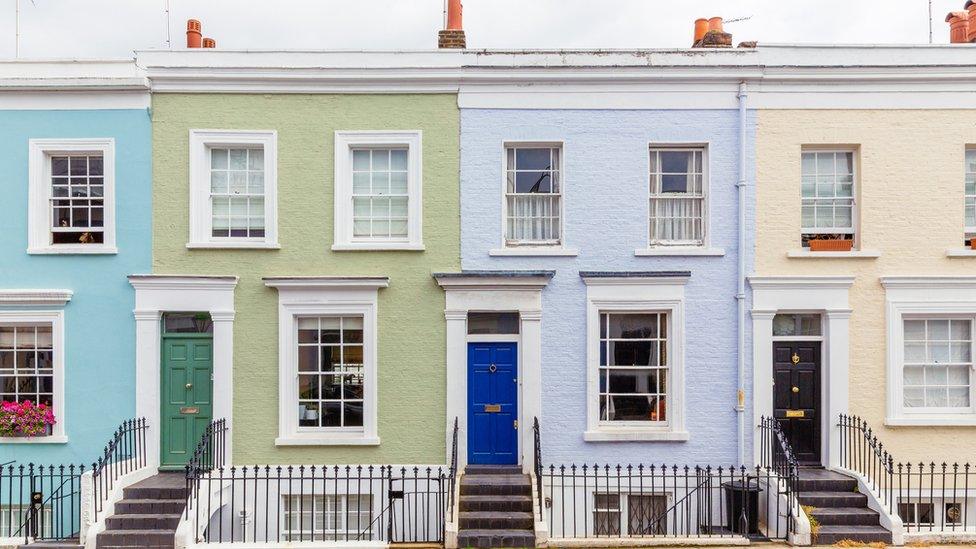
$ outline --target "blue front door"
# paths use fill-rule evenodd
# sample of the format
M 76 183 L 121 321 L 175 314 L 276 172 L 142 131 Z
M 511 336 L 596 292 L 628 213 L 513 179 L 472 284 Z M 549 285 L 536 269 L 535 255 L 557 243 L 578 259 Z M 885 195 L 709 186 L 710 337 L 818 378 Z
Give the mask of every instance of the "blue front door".
M 468 343 L 468 462 L 472 464 L 518 464 L 517 360 L 517 345 L 513 343 Z

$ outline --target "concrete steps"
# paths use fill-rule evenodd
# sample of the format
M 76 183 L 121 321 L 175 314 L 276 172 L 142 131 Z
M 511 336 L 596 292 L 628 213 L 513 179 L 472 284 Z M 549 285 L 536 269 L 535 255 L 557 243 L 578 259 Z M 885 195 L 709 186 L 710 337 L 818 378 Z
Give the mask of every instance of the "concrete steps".
M 820 468 L 801 468 L 797 485 L 798 499 L 801 505 L 811 507 L 808 514 L 819 524 L 813 542 L 818 545 L 829 545 L 844 541 L 868 543 L 882 542 L 888 544 L 892 542 L 891 532 L 880 525 L 880 515 L 868 507 L 868 499 L 866 495 L 859 492 L 856 480 L 841 474 Z
M 97 549 L 132 549 L 136 548 L 169 549 L 174 548 L 174 535 L 184 509 L 186 492 L 184 475 L 180 473 L 161 473 L 123 489 L 123 499 L 115 505 L 116 514 L 106 518 L 106 530 L 98 534 L 96 544 Z
M 497 466 L 469 465 L 461 477 L 458 520 L 458 543 L 461 548 L 505 548 L 526 547 L 535 547 L 534 522 L 531 479 L 516 466 Z

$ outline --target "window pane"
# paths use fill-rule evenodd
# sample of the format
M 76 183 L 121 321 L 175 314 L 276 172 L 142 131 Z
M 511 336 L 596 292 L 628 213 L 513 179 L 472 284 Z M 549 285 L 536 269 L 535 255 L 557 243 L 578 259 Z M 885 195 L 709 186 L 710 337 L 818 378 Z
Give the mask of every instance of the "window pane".
M 604 313 L 600 315 L 601 325 L 600 347 L 601 353 L 599 383 L 600 417 L 602 421 L 667 422 L 668 367 L 667 354 L 667 313 Z
M 403 148 L 354 149 L 353 184 L 352 194 L 353 200 L 353 238 L 365 240 L 406 240 L 408 236 L 409 199 L 408 194 L 408 150 Z
M 261 238 L 265 237 L 264 166 L 264 149 L 259 148 L 211 148 L 211 199 L 212 228 L 211 235 L 216 238 Z
M 516 312 L 489 312 L 481 313 L 473 312 L 468 314 L 468 334 L 519 334 L 519 314 Z
M 973 363 L 972 319 L 961 319 L 932 318 L 928 319 L 905 319 L 904 324 L 904 405 L 911 408 L 969 408 L 971 404 L 972 379 L 970 374 Z
M 164 331 L 168 333 L 213 333 L 213 325 L 209 315 L 205 313 L 168 313 L 163 316 Z
M 776 314 L 773 320 L 773 336 L 818 336 L 822 335 L 822 324 L 820 315 L 814 314 Z
M 687 150 L 651 149 L 651 158 L 649 218 L 650 245 L 701 245 L 704 241 L 704 204 L 702 164 L 704 150 Z
M 854 225 L 854 152 L 803 152 L 801 180 L 802 229 L 805 236 L 828 234 L 850 235 Z
M 298 321 L 298 368 L 299 372 L 298 409 L 300 427 L 362 427 L 365 385 L 363 330 L 363 318 L 359 316 L 302 317 Z
M 60 411 L 53 408 L 54 386 L 52 326 L 48 324 L 32 325 L 0 326 L 0 400 L 11 402 L 30 402 L 49 406 L 56 416 Z
M 548 147 L 511 147 L 507 149 L 506 226 L 506 242 L 513 245 L 522 244 L 558 244 L 561 238 L 560 201 L 559 195 L 561 191 L 558 181 L 559 161 L 559 149 Z
M 52 156 L 47 159 L 51 171 L 49 208 L 51 213 L 51 224 L 50 231 L 52 244 L 99 244 L 104 242 L 104 202 L 100 200 L 90 200 L 91 197 L 100 197 L 104 195 L 104 180 L 103 159 L 101 154 L 75 154 L 68 156 Z

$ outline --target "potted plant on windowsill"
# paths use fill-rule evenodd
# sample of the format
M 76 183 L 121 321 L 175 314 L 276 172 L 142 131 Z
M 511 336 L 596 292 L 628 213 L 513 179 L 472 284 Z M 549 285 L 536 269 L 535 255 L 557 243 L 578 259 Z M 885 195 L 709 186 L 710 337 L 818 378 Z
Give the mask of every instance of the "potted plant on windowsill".
M 853 240 L 846 235 L 840 234 L 820 234 L 818 235 L 812 235 L 808 240 L 809 247 L 811 252 L 848 252 L 852 250 L 853 246 Z
M 47 404 L 35 404 L 30 400 L 22 402 L 0 402 L 0 437 L 14 437 L 23 438 L 50 436 L 53 426 L 56 422 L 53 412 Z

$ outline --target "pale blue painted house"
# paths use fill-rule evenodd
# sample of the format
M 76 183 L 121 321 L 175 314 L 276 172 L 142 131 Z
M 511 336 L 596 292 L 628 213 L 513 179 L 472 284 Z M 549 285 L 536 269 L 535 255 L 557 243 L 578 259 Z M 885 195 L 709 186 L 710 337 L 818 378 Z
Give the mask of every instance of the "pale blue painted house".
M 0 437 L 0 463 L 92 464 L 121 422 L 135 415 L 134 295 L 126 275 L 151 271 L 151 141 L 148 85 L 132 61 L 76 61 L 68 62 L 10 62 L 0 94 L 0 235 L 0 401 L 44 403 L 52 407 L 56 423 L 40 436 Z
M 467 343 L 467 365 L 448 359 L 449 415 L 460 417 L 463 439 L 479 440 L 480 448 L 462 448 L 461 459 L 473 463 L 513 463 L 531 469 L 534 445 L 532 423 L 538 416 L 544 464 L 750 464 L 754 421 L 745 405 L 750 378 L 740 349 L 747 336 L 741 315 L 750 307 L 741 282 L 752 264 L 753 204 L 748 185 L 753 171 L 754 113 L 745 108 L 747 88 L 733 77 L 718 76 L 723 65 L 741 62 L 747 51 L 696 52 L 710 67 L 681 54 L 636 52 L 467 54 L 469 84 L 460 86 L 462 271 L 451 280 L 438 278 L 447 291 L 449 325 L 453 315 L 458 325 L 453 333 Z M 505 375 L 505 384 L 496 384 L 497 371 Z

